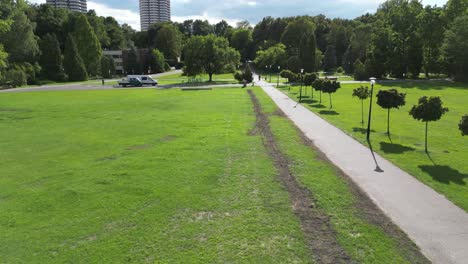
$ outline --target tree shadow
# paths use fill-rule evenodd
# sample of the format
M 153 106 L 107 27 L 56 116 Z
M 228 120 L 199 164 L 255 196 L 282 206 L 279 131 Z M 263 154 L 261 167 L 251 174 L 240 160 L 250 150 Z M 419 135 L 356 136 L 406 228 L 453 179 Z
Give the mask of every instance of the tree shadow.
M 326 106 L 321 104 L 316 104 L 318 105 L 309 105 L 314 108 L 318 108 L 321 109 L 326 108 Z
M 391 143 L 384 142 L 380 142 L 380 148 L 383 152 L 387 153 L 396 154 L 401 154 L 405 152 L 412 151 L 416 150 L 415 149 L 411 147 L 408 147 L 403 145 Z
M 371 152 L 371 154 L 373 158 L 376 168 L 374 171 L 381 173 L 384 172 L 380 167 L 378 164 L 377 160 L 375 156 L 371 141 L 369 140 L 367 140 L 367 142 L 369 146 L 369 148 Z
M 323 110 L 318 112 L 320 113 L 318 114 L 325 115 L 339 115 L 341 114 L 333 110 Z
M 367 129 L 365 128 L 354 127 L 352 128 L 353 132 L 358 132 L 362 134 L 366 134 L 367 133 Z M 375 130 L 371 129 L 371 132 L 376 132 Z
M 464 174 L 460 172 L 457 170 L 445 165 L 420 165 L 419 167 L 422 171 L 427 173 L 435 180 L 442 183 L 447 184 L 454 183 L 460 185 L 466 185 L 465 178 L 468 178 L 468 174 Z
M 308 99 L 306 100 L 302 100 L 302 103 L 311 104 L 318 102 L 317 101 L 312 99 Z

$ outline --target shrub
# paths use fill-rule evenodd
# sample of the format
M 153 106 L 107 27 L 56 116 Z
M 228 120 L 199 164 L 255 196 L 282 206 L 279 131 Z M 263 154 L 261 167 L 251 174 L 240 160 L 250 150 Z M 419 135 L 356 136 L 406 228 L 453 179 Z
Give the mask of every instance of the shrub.
M 6 72 L 4 78 L 4 83 L 12 87 L 18 87 L 26 84 L 27 82 L 27 77 L 26 73 L 21 70 L 17 69 L 11 69 L 7 71 Z
M 307 86 L 312 86 L 313 82 L 317 79 L 317 75 L 313 73 L 306 73 L 304 76 L 304 85 Z
M 245 71 L 236 71 L 234 75 L 234 78 L 241 83 L 245 80 L 248 83 L 252 83 L 253 81 L 253 76 L 252 72 L 248 66 Z
M 461 120 L 459 124 L 459 128 L 463 136 L 468 135 L 468 115 L 464 115 Z
M 341 67 L 338 67 L 336 71 L 338 72 L 336 73 L 344 73 L 344 71 L 343 67 L 339 66 Z
M 289 82 L 294 82 L 299 80 L 300 79 L 300 75 L 296 74 L 289 70 L 282 70 L 280 74 L 281 77 L 284 78 L 288 79 Z

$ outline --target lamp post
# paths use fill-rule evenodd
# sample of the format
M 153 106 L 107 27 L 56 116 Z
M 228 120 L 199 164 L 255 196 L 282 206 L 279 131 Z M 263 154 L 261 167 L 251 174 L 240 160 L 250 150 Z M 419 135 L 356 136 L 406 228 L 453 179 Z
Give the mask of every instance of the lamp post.
M 278 70 L 277 83 L 277 88 L 279 88 L 280 73 L 281 66 L 278 66 Z
M 267 81 L 268 77 L 268 65 L 266 65 L 265 68 L 266 69 L 265 72 L 265 81 Z
M 301 69 L 300 74 L 300 91 L 299 102 L 303 101 L 302 100 L 302 94 L 303 82 L 302 77 L 304 70 L 305 69 Z
M 269 65 L 269 82 L 271 83 L 272 68 L 272 65 Z
M 374 86 L 376 82 L 376 78 L 372 77 L 370 79 L 371 85 L 370 102 L 368 118 L 367 138 L 367 142 L 368 141 L 370 140 L 371 124 L 372 105 L 373 98 L 373 94 Z

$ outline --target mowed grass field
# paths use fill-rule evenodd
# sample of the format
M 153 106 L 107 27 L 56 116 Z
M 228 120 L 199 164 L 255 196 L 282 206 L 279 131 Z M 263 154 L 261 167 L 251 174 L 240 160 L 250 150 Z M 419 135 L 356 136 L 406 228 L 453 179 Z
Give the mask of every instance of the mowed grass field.
M 210 83 L 208 83 L 209 79 L 209 75 L 201 75 L 194 78 L 190 78 L 185 76 L 181 73 L 174 73 L 176 74 L 171 74 L 159 77 L 156 78 L 160 85 L 179 84 L 191 84 L 195 83 L 212 84 L 235 84 L 239 83 L 234 78 L 233 74 L 227 73 L 229 74 L 217 74 L 213 75 L 213 81 Z
M 128 89 L 111 91 L 76 91 L 6 94 L 0 95 L 0 262 L 5 263 L 251 263 L 311 263 L 318 252 L 311 252 L 301 228 L 301 222 L 294 214 L 288 193 L 280 182 L 272 160 L 265 149 L 261 135 L 252 132 L 256 119 L 251 101 L 246 91 L 241 89 L 216 89 L 211 91 L 149 90 Z M 271 118 L 271 127 L 281 149 L 291 162 L 291 170 L 302 184 L 311 190 L 316 209 L 326 216 L 338 243 L 352 260 L 365 263 L 422 263 L 426 261 L 407 238 L 376 219 L 365 217 L 357 195 L 335 168 L 319 158 L 317 153 L 303 142 L 289 121 L 283 117 L 274 115 L 276 108 L 261 90 L 256 87 L 255 91 L 265 111 Z
M 444 82 L 408 82 L 406 83 L 389 83 L 382 85 L 376 85 L 374 96 L 382 89 L 389 89 L 394 88 L 406 94 L 406 105 L 398 109 L 392 109 L 390 115 L 390 121 L 391 139 L 386 135 L 387 123 L 387 111 L 376 104 L 376 96 L 373 100 L 372 129 L 371 140 L 374 150 L 452 201 L 468 212 L 468 167 L 467 163 L 468 153 L 468 137 L 462 137 L 458 127 L 461 116 L 468 113 L 468 85 Z M 358 88 L 361 84 L 342 84 L 342 88 L 332 95 L 333 109 L 329 109 L 329 94 L 322 94 L 322 104 L 318 103 L 319 93 L 314 91 L 314 98 L 310 98 L 311 92 L 309 86 L 307 90 L 307 97 L 303 98 L 304 105 L 361 142 L 366 145 L 366 134 L 369 100 L 365 100 L 364 109 L 365 125 L 361 126 L 361 103 L 356 97 L 352 97 L 353 88 Z M 409 114 L 409 110 L 416 104 L 421 96 L 440 96 L 445 106 L 449 108 L 449 112 L 438 121 L 429 123 L 429 133 L 428 140 L 429 156 L 424 152 L 424 143 L 425 123 L 414 120 Z M 299 87 L 293 86 L 290 92 L 288 87 L 284 86 L 280 89 L 298 101 Z

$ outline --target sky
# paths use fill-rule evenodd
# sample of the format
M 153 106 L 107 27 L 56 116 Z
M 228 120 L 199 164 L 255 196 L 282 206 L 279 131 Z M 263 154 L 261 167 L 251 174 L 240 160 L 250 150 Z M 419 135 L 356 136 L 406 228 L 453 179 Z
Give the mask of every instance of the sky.
M 384 0 L 327 0 L 323 1 L 311 0 L 226 0 L 222 1 L 218 0 L 171 0 L 171 12 L 173 21 L 181 22 L 188 19 L 206 19 L 211 23 L 216 23 L 223 19 L 233 26 L 239 21 L 246 20 L 253 24 L 259 22 L 265 16 L 280 17 L 302 15 L 314 15 L 323 14 L 331 18 L 347 18 L 351 19 L 366 13 L 370 13 L 375 12 L 380 3 L 384 2 Z M 135 30 L 140 30 L 139 13 L 139 0 L 88 0 L 88 10 L 94 9 L 99 16 L 112 16 L 121 23 L 126 23 L 132 26 Z M 434 5 L 443 6 L 448 0 L 422 0 L 423 5 Z M 28 0 L 34 3 L 45 3 L 45 0 Z

